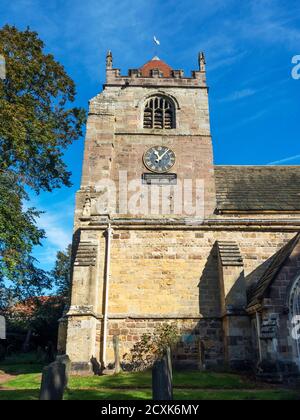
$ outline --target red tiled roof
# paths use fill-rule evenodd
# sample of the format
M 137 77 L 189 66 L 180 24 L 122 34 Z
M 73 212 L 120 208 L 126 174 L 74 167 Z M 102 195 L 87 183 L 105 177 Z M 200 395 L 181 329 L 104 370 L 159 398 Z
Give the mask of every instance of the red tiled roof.
M 58 298 L 57 296 L 39 296 L 37 297 L 33 297 L 17 303 L 14 305 L 10 307 L 10 311 L 15 314 L 17 313 L 27 315 L 33 315 L 33 314 L 36 310 L 38 306 L 38 304 L 42 305 L 47 303 L 53 301 L 55 304 Z
M 151 75 L 151 70 L 155 69 L 159 69 L 162 73 L 164 77 L 169 78 L 167 77 L 171 77 L 172 68 L 167 64 L 163 61 L 158 58 L 159 57 L 154 57 L 152 60 L 143 65 L 140 69 L 142 77 L 150 77 Z

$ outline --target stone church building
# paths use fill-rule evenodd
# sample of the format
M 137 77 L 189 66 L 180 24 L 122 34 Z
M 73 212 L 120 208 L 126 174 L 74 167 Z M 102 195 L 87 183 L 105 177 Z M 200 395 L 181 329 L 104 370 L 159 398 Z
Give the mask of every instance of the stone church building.
M 92 358 L 107 367 L 114 362 L 113 337 L 119 336 L 122 358 L 145 333 L 164 323 L 176 323 L 182 334 L 174 353 L 174 363 L 186 367 L 210 368 L 255 369 L 262 375 L 290 376 L 300 369 L 299 319 L 300 312 L 300 167 L 286 166 L 218 166 L 214 165 L 204 54 L 199 54 L 199 68 L 188 77 L 156 57 L 138 69 L 129 70 L 128 75 L 121 75 L 120 70 L 113 67 L 112 53 L 108 52 L 106 62 L 106 81 L 102 92 L 90 101 L 81 187 L 77 194 L 74 231 L 71 305 L 60 324 L 58 350 L 71 356 L 73 371 L 83 372 L 90 371 Z

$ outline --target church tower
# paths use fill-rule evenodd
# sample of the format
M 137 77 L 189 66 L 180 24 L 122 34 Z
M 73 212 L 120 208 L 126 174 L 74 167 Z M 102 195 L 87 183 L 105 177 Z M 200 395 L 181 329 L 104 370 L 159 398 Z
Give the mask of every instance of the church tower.
M 163 324 L 176 324 L 180 332 L 180 339 L 173 354 L 174 363 L 197 368 L 229 367 L 242 370 L 256 366 L 282 366 L 286 375 L 292 366 L 300 366 L 300 340 L 292 337 L 295 316 L 299 316 L 300 207 L 299 200 L 300 168 L 287 166 L 218 166 L 213 164 L 213 157 L 204 53 L 198 56 L 198 69 L 188 77 L 156 57 L 137 69 L 131 69 L 125 77 L 113 65 L 112 53 L 108 52 L 106 60 L 106 82 L 101 93 L 90 101 L 81 186 L 76 199 L 73 247 L 71 305 L 60 323 L 58 351 L 70 355 L 73 371 L 88 372 L 97 364 L 108 369 L 114 362 L 114 336 L 119 337 L 121 362 L 127 363 L 126 355 L 144 333 L 150 333 Z
M 212 145 L 209 116 L 208 94 L 204 53 L 199 54 L 197 70 L 187 78 L 182 70 L 175 70 L 156 56 L 138 69 L 131 69 L 126 76 L 121 75 L 120 70 L 113 67 L 112 53 L 108 52 L 106 60 L 106 82 L 101 93 L 90 101 L 85 147 L 81 187 L 77 194 L 75 218 L 72 302 L 65 322 L 61 322 L 61 331 L 67 326 L 67 353 L 72 360 L 74 369 L 89 370 L 92 357 L 106 366 L 113 361 L 112 336 L 119 335 L 123 353 L 127 352 L 142 333 L 154 327 L 157 322 L 175 322 L 190 329 L 196 328 L 199 318 L 199 266 L 195 276 L 193 268 L 196 264 L 186 252 L 193 253 L 191 238 L 196 238 L 192 228 L 214 213 L 216 202 Z M 61 332 L 60 347 L 64 351 L 63 336 Z
M 87 131 L 81 190 L 92 189 L 103 190 L 104 180 L 109 180 L 117 186 L 116 197 L 102 198 L 102 212 L 111 215 L 152 216 L 156 214 L 151 207 L 151 193 L 149 189 L 148 208 L 139 209 L 138 202 L 135 210 L 125 189 L 123 183 L 127 183 L 127 188 L 136 181 L 137 189 L 141 180 L 144 185 L 179 185 L 183 190 L 185 181 L 187 190 L 189 181 L 194 194 L 196 193 L 196 180 L 202 184 L 202 197 L 198 197 L 199 205 L 201 200 L 201 216 L 206 217 L 215 211 L 215 194 L 213 162 L 208 103 L 208 89 L 206 84 L 205 59 L 203 54 L 199 55 L 199 71 L 193 71 L 191 78 L 185 77 L 182 70 L 174 70 L 156 56 L 139 69 L 129 70 L 128 76 L 120 76 L 120 69 L 114 69 L 112 63 L 112 54 L 108 51 L 106 63 L 106 82 L 102 93 L 91 101 Z M 155 211 L 161 216 L 183 216 L 196 215 L 183 203 L 176 203 L 171 191 L 169 197 L 169 205 L 160 199 L 160 208 Z

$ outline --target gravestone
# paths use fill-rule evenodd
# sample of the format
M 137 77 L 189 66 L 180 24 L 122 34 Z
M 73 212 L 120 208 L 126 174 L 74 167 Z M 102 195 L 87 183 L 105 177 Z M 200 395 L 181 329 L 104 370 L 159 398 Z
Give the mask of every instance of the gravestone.
M 5 80 L 6 76 L 6 65 L 5 58 L 4 56 L 0 54 L 0 78 L 1 80 Z
M 198 341 L 198 348 L 199 358 L 199 362 L 198 366 L 199 370 L 205 370 L 206 367 L 205 362 L 205 345 L 203 341 L 199 338 Z
M 1 344 L 1 341 L 0 343 L 0 361 L 3 361 L 5 359 L 6 355 L 6 347 L 5 349 L 4 345 Z
M 65 365 L 65 388 L 67 388 L 68 387 L 69 377 L 71 369 L 71 361 L 68 355 L 58 355 L 56 358 L 56 362 L 57 362 L 61 363 Z
M 50 340 L 47 344 L 46 349 L 46 359 L 47 363 L 51 363 L 55 361 L 55 348 L 52 342 Z
M 160 401 L 164 401 L 173 400 L 173 395 L 172 372 L 172 366 L 171 362 L 170 351 L 167 351 L 163 357 L 155 362 L 152 371 L 152 384 L 153 400 Z
M 40 363 L 44 363 L 46 360 L 46 354 L 44 350 L 41 346 L 38 346 L 37 351 L 37 361 Z
M 173 376 L 172 359 L 172 353 L 170 348 L 169 347 L 166 351 L 166 355 L 168 362 L 168 368 L 171 380 L 172 382 L 173 380 Z
M 66 364 L 59 362 L 53 362 L 48 366 L 43 369 L 42 380 L 41 385 L 40 396 L 40 400 L 62 400 L 64 392 L 66 380 Z
M 6 322 L 4 317 L 2 316 L 0 316 L 0 361 L 4 360 L 6 355 L 6 349 L 2 343 L 3 342 L 1 341 L 6 339 Z
M 4 316 L 0 316 L 0 340 L 5 340 L 6 338 L 6 321 Z
M 118 336 L 114 336 L 113 339 L 114 354 L 115 358 L 115 374 L 119 374 L 121 370 L 120 362 L 119 345 L 119 338 Z
M 92 357 L 91 360 L 92 372 L 93 370 L 94 375 L 99 376 L 100 376 L 102 371 L 101 369 L 101 365 L 95 357 Z

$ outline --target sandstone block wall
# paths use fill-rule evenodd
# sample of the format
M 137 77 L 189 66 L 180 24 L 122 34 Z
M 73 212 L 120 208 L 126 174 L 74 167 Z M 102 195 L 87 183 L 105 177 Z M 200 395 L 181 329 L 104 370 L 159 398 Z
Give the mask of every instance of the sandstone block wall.
M 214 366 L 235 360 L 249 359 L 252 353 L 249 320 L 242 313 L 246 300 L 246 288 L 257 281 L 270 263 L 271 258 L 299 229 L 298 222 L 292 223 L 292 216 L 279 214 L 217 215 L 212 143 L 209 118 L 208 93 L 206 82 L 204 56 L 200 65 L 201 71 L 193 72 L 192 78 L 184 78 L 181 71 L 172 71 L 169 77 L 145 77 L 133 69 L 128 76 L 121 76 L 119 69 L 112 69 L 112 58 L 109 54 L 107 61 L 107 82 L 102 93 L 91 99 L 87 127 L 81 188 L 77 195 L 74 232 L 74 263 L 72 285 L 72 304 L 68 314 L 67 343 L 66 349 L 74 364 L 87 370 L 92 359 L 103 360 L 103 318 L 105 310 L 105 279 L 109 277 L 107 362 L 113 363 L 112 336 L 120 335 L 121 355 L 126 354 L 143 333 L 152 332 L 156 326 L 164 322 L 177 322 L 183 336 L 177 346 L 175 357 L 177 362 L 197 365 L 201 359 L 199 341 L 202 341 L 205 363 Z M 194 183 L 193 192 L 195 196 L 195 182 L 198 178 L 204 182 L 203 219 L 189 218 L 185 210 L 174 217 L 174 197 L 170 192 L 168 210 L 157 215 L 132 214 L 123 208 L 108 206 L 100 213 L 96 205 L 106 192 L 104 187 L 98 188 L 100 182 L 107 178 L 118 188 L 121 172 L 127 174 L 127 181 L 140 180 L 146 169 L 143 164 L 143 156 L 147 149 L 158 145 L 168 146 L 176 153 L 176 163 L 172 170 L 180 180 L 192 179 Z M 174 102 L 176 113 L 176 129 L 167 130 L 143 129 L 143 104 L 152 95 L 168 96 Z M 217 241 L 233 241 L 241 252 L 243 268 L 220 267 Z M 105 234 L 109 222 L 114 230 L 111 241 L 110 266 L 106 264 L 108 252 Z M 228 306 L 241 312 L 228 314 Z M 66 332 L 62 325 L 62 336 Z M 64 347 L 62 338 L 60 348 Z
M 227 324 L 223 322 L 222 305 L 223 299 L 220 282 L 216 241 L 221 240 L 236 241 L 240 249 L 244 262 L 246 282 L 254 281 L 270 257 L 290 239 L 294 236 L 294 232 L 240 231 L 221 231 L 191 228 L 171 229 L 140 229 L 115 226 L 111 246 L 111 273 L 109 293 L 109 307 L 108 362 L 113 363 L 113 354 L 112 339 L 113 335 L 120 335 L 121 355 L 128 353 L 135 342 L 139 340 L 142 334 L 153 330 L 157 324 L 164 322 L 175 322 L 181 327 L 183 342 L 178 344 L 175 360 L 196 364 L 199 357 L 198 337 L 205 343 L 207 364 L 216 365 L 223 363 L 226 355 L 224 349 L 224 335 L 226 331 L 235 352 L 239 352 L 239 344 L 231 342 L 245 336 L 245 323 L 242 319 L 228 329 Z M 84 241 L 99 241 L 99 247 L 97 275 L 91 278 L 98 280 L 98 287 L 91 283 L 90 304 L 89 310 L 93 312 L 95 324 L 92 331 L 82 327 L 77 317 L 71 321 L 73 331 L 68 339 L 69 345 L 68 350 L 74 360 L 81 360 L 83 354 L 100 358 L 102 342 L 102 319 L 104 307 L 105 243 L 104 230 L 85 230 L 81 233 Z M 82 282 L 73 281 L 73 294 L 75 300 L 82 295 Z M 227 272 L 228 288 L 234 283 Z M 88 315 L 84 320 L 92 320 Z M 233 270 L 233 276 L 237 277 Z
M 99 95 L 91 101 L 87 130 L 82 181 L 82 191 L 98 186 L 100 181 L 108 179 L 119 185 L 119 177 L 120 171 L 127 174 L 128 183 L 134 180 L 141 180 L 142 174 L 148 172 L 143 163 L 143 155 L 152 146 L 161 145 L 170 147 L 176 153 L 176 163 L 172 170 L 181 182 L 187 179 L 193 179 L 193 194 L 196 195 L 196 178 L 204 182 L 204 194 L 205 216 L 213 213 L 215 206 L 215 188 L 212 146 L 210 130 L 207 87 L 200 88 L 186 89 L 184 85 L 175 87 L 163 87 L 159 90 L 150 88 L 145 89 L 143 80 L 139 80 L 140 86 L 136 87 L 128 86 L 124 88 L 120 88 L 109 86 Z M 169 130 L 143 129 L 143 115 L 144 105 L 147 98 L 155 94 L 167 95 L 174 102 L 176 110 L 176 129 Z M 118 212 L 122 213 L 122 209 L 107 209 L 107 213 Z M 174 207 L 171 200 L 170 209 Z M 172 214 L 171 210 L 166 214 Z
M 270 290 L 268 298 L 265 299 L 262 317 L 267 319 L 271 317 L 275 319 L 275 325 L 277 319 L 277 327 L 274 336 L 276 343 L 275 347 L 271 340 L 269 342 L 270 345 L 265 349 L 271 359 L 280 360 L 288 362 L 295 361 L 299 365 L 299 357 L 296 340 L 293 339 L 291 334 L 292 326 L 292 314 L 290 296 L 292 287 L 299 277 L 300 269 L 300 245 L 298 244 L 293 251 L 286 264 L 279 273 Z

